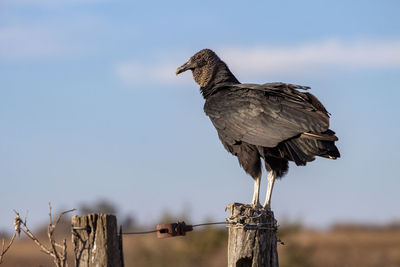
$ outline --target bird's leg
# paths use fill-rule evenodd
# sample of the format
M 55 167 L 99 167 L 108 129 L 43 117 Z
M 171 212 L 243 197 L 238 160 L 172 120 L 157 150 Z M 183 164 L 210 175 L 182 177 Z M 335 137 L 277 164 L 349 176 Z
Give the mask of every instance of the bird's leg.
M 260 206 L 259 201 L 259 195 L 261 180 L 261 174 L 254 179 L 254 190 L 252 204 L 255 207 Z
M 271 170 L 268 174 L 267 178 L 268 182 L 267 189 L 266 198 L 265 202 L 263 206 L 265 209 L 269 209 L 272 207 L 270 206 L 271 200 L 271 196 L 275 180 L 275 175 L 276 177 L 275 171 Z

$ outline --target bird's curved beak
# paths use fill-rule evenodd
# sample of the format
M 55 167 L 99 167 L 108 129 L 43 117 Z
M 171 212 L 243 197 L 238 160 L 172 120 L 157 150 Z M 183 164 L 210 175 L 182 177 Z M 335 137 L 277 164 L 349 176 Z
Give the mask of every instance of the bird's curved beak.
M 181 66 L 182 67 L 177 68 L 176 72 L 176 76 L 177 75 L 190 69 L 193 69 L 194 67 L 192 62 L 190 61 L 192 60 L 188 60 L 188 61 Z

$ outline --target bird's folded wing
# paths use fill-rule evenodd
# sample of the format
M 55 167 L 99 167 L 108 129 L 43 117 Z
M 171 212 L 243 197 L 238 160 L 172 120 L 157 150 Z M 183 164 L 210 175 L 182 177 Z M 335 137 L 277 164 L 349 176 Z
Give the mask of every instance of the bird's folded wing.
M 270 90 L 265 89 L 265 85 L 258 85 L 266 90 L 258 90 L 256 85 L 249 85 L 247 89 L 245 83 L 236 88 L 234 86 L 229 89 L 223 90 L 209 97 L 206 102 L 204 108 L 205 112 L 211 119 L 214 125 L 222 137 L 228 137 L 247 142 L 251 144 L 269 147 L 274 147 L 280 142 L 305 132 L 313 132 L 320 133 L 329 129 L 329 117 L 325 109 L 316 108 L 307 95 L 298 94 L 276 89 L 275 87 Z

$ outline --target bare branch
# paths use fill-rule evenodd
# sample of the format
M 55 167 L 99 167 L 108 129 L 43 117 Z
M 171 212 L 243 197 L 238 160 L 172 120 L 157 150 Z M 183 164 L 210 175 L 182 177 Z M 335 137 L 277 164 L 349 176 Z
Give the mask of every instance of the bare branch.
M 62 266 L 64 266 L 68 267 L 67 258 L 67 246 L 66 239 L 64 239 L 63 242 L 62 258 Z
M 14 227 L 15 233 L 19 236 L 20 236 L 20 232 L 21 232 L 20 226 L 22 221 L 19 215 L 18 214 L 14 220 Z
M 75 209 L 71 209 L 60 213 L 57 217 L 55 223 L 53 223 L 52 216 L 52 208 L 49 202 L 49 216 L 48 233 L 48 237 L 51 247 L 49 248 L 42 244 L 34 234 L 30 230 L 27 226 L 26 221 L 26 216 L 24 221 L 22 221 L 18 212 L 14 210 L 15 214 L 16 214 L 16 218 L 14 222 L 15 232 L 14 236 L 18 234 L 21 230 L 32 240 L 39 246 L 41 251 L 53 257 L 54 264 L 58 267 L 68 267 L 67 258 L 67 248 L 66 239 L 64 239 L 62 244 L 56 243 L 54 236 L 54 231 L 62 216 L 70 212 L 75 211 Z M 57 246 L 61 251 L 61 252 L 57 250 Z
M 55 228 L 52 222 L 52 210 L 50 202 L 49 203 L 49 215 L 48 234 L 48 238 L 51 245 L 51 249 L 54 256 L 53 255 L 53 259 L 54 261 L 57 266 L 60 266 L 60 257 L 56 248 L 56 244 L 55 240 L 53 236 L 54 230 Z
M 49 210 L 49 224 L 47 225 L 52 226 L 52 209 L 50 201 L 48 204 Z
M 27 209 L 24 219 L 24 223 L 27 224 L 27 221 L 28 211 Z
M 41 250 L 47 254 L 52 255 L 51 251 L 39 241 L 37 237 L 30 231 L 26 224 L 26 222 L 24 222 L 21 220 L 20 226 L 21 224 L 22 228 L 21 230 L 32 240 L 41 248 Z M 21 217 L 20 216 L 18 212 L 14 210 L 14 211 L 17 216 L 17 217 Z
M 56 244 L 55 242 L 56 247 L 63 249 L 65 247 L 63 245 L 56 242 Z
M 66 214 L 67 213 L 72 212 L 77 210 L 74 208 L 71 209 L 66 211 L 61 212 L 58 216 L 56 220 L 56 222 L 54 226 L 56 226 L 59 222 L 62 216 Z
M 5 246 L 5 242 L 3 238 L 2 244 L 2 248 L 0 254 L 0 265 L 3 261 L 4 256 L 9 249 L 13 243 L 15 239 L 15 238 L 17 235 L 17 231 L 15 231 L 12 237 L 6 247 Z M 19 233 L 18 234 L 19 236 Z
M 75 209 L 71 209 L 60 213 L 57 217 L 56 221 L 53 225 L 52 214 L 52 210 L 50 202 L 49 203 L 49 219 L 48 232 L 48 236 L 52 249 L 53 256 L 55 264 L 58 266 L 65 266 L 66 258 L 66 243 L 65 239 L 63 245 L 60 244 L 55 241 L 54 235 L 54 231 L 62 216 L 67 213 L 70 212 L 75 211 Z M 60 255 L 58 250 L 57 252 L 57 247 L 62 248 L 62 254 Z

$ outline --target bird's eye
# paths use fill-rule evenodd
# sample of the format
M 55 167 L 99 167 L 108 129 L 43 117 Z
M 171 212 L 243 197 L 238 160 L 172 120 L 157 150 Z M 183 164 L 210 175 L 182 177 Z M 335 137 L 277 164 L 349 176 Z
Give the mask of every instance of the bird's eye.
M 207 61 L 203 58 L 201 58 L 197 60 L 197 65 L 198 67 L 202 67 L 206 65 L 207 63 Z

